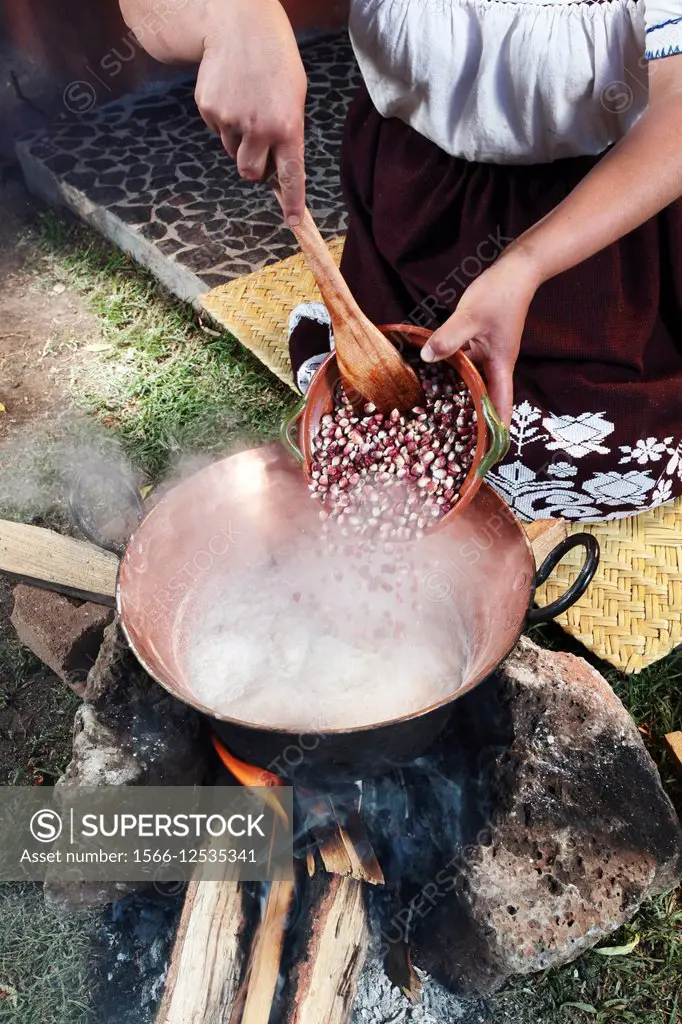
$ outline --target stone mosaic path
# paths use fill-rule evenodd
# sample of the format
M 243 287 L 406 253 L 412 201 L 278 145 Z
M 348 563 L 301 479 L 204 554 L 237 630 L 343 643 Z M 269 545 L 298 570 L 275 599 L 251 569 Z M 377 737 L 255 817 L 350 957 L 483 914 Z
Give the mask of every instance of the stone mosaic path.
M 282 224 L 281 212 L 268 188 L 242 182 L 216 136 L 202 122 L 193 99 L 193 82 L 186 82 L 163 94 L 130 96 L 19 143 L 17 149 L 29 188 L 50 202 L 64 204 L 151 270 L 163 284 L 182 299 L 194 300 L 210 288 L 250 273 L 297 251 L 292 235 Z M 309 78 L 307 149 L 308 195 L 310 207 L 325 237 L 330 238 L 345 230 L 345 213 L 340 193 L 338 165 L 344 114 L 361 79 L 346 35 L 309 43 L 301 49 Z

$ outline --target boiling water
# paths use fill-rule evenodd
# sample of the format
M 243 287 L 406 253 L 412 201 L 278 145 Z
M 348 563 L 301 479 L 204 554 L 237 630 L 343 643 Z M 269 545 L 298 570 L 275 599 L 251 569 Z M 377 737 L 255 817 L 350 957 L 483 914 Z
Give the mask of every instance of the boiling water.
M 197 700 L 215 712 L 258 725 L 301 731 L 351 728 L 378 723 L 416 712 L 457 691 L 466 672 L 468 659 L 464 628 L 453 616 L 452 602 L 429 600 L 424 585 L 425 566 L 387 564 L 386 556 L 364 557 L 361 564 L 291 551 L 242 571 L 214 580 L 182 606 L 175 633 L 178 661 Z

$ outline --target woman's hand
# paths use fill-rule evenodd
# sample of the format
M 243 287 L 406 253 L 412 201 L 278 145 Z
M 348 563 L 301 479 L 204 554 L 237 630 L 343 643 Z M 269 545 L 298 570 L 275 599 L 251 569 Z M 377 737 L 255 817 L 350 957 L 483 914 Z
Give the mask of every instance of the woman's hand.
M 643 116 L 558 206 L 522 235 L 467 289 L 454 314 L 433 336 L 421 354 L 429 361 L 440 359 L 463 347 L 484 370 L 492 399 L 500 415 L 509 423 L 512 409 L 512 375 L 530 302 L 540 284 L 585 260 L 645 222 L 682 195 L 682 152 L 679 142 L 679 125 L 682 119 L 682 55 L 672 55 L 649 63 L 650 102 Z
M 304 117 L 307 81 L 292 26 L 279 0 L 218 0 L 207 5 L 207 21 L 203 53 L 196 86 L 196 101 L 202 116 L 211 129 L 220 135 L 225 149 L 236 161 L 240 175 L 247 180 L 262 180 L 270 166 L 276 168 L 282 193 L 285 216 L 291 225 L 299 223 L 305 208 Z
M 538 276 L 531 262 L 518 250 L 511 246 L 467 288 L 454 313 L 432 336 L 422 351 L 422 357 L 428 363 L 445 358 L 462 349 L 484 373 L 493 405 L 506 423 L 510 423 L 513 405 L 513 372 L 518 355 L 525 322 L 530 304 L 539 284 Z
M 166 8 L 160 12 L 158 0 L 119 0 L 123 16 L 143 47 L 160 62 L 200 64 L 195 96 L 199 110 L 210 128 L 220 135 L 227 152 L 236 159 L 240 175 L 247 180 L 261 180 L 272 166 L 278 172 L 286 218 L 294 225 L 303 214 L 305 204 L 304 115 L 307 81 L 288 11 L 295 17 L 299 5 L 288 0 L 203 0 L 166 0 Z

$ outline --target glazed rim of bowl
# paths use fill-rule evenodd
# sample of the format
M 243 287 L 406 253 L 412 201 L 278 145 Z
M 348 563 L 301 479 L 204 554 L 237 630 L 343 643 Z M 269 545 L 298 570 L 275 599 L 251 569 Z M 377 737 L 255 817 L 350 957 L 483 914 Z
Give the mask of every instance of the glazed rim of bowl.
M 450 518 L 464 511 L 476 494 L 483 480 L 477 473 L 486 450 L 488 431 L 483 409 L 483 397 L 488 393 L 483 379 L 471 360 L 463 352 L 459 351 L 443 361 L 453 368 L 464 383 L 472 397 L 476 414 L 477 440 L 473 460 L 460 489 L 459 498 L 449 513 L 427 528 L 427 532 L 436 531 L 448 522 Z M 312 403 L 308 401 L 299 425 L 299 442 L 305 458 L 304 467 L 306 477 L 310 480 L 310 467 L 312 460 L 312 439 L 319 432 L 320 420 L 311 428 Z M 425 328 L 407 324 L 379 325 L 380 331 L 392 340 L 391 335 L 402 335 L 403 339 L 414 348 L 421 349 L 433 332 Z M 317 369 L 310 384 L 308 394 L 309 400 L 317 390 L 321 390 L 331 368 L 336 365 L 336 354 L 332 350 Z M 333 409 L 333 383 L 329 387 Z

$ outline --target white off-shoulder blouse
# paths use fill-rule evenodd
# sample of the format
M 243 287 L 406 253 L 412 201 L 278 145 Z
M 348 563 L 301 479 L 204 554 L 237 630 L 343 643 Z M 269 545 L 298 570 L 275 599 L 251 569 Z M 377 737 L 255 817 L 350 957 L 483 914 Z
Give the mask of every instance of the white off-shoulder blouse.
M 470 161 L 516 164 L 541 163 L 567 157 L 598 154 L 625 135 L 647 106 L 649 79 L 656 67 L 651 62 L 682 52 L 682 0 L 476 0 L 351 0 L 350 37 L 372 100 L 382 115 L 401 119 L 450 154 Z

